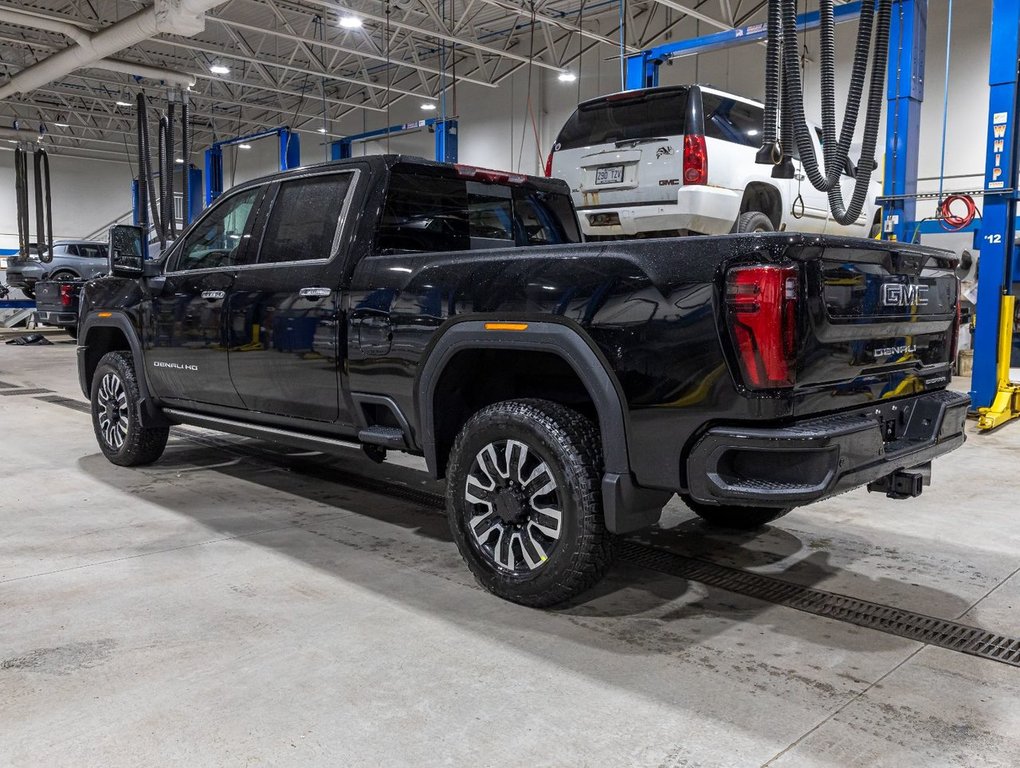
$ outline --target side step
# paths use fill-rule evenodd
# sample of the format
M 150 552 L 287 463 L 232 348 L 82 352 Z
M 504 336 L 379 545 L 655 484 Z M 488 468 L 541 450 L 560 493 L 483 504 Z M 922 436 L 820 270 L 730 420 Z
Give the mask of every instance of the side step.
M 358 436 L 359 440 L 363 443 L 381 446 L 387 448 L 399 450 L 403 450 L 407 447 L 403 430 L 397 427 L 375 426 L 360 429 Z
M 357 442 L 319 435 L 302 433 L 282 428 L 248 423 L 221 417 L 199 414 L 177 409 L 164 409 L 163 413 L 172 422 L 205 428 L 259 439 L 263 439 L 304 449 L 332 453 L 344 453 L 352 449 L 357 449 L 361 447 Z

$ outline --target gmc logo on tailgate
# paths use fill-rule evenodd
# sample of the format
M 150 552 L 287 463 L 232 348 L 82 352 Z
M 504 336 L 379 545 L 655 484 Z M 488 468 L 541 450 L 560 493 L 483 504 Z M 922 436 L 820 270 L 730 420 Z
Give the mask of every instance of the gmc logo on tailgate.
M 915 307 L 928 305 L 929 301 L 927 296 L 929 287 L 924 285 L 907 285 L 896 283 L 887 283 L 882 285 L 882 302 L 885 307 Z

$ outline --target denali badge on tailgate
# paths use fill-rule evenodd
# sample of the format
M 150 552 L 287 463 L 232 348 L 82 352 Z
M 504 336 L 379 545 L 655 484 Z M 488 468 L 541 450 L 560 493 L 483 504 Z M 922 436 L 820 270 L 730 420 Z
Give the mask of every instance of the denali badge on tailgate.
M 907 307 L 928 305 L 928 286 L 922 285 L 907 285 L 896 283 L 884 283 L 882 287 L 882 302 L 884 306 Z

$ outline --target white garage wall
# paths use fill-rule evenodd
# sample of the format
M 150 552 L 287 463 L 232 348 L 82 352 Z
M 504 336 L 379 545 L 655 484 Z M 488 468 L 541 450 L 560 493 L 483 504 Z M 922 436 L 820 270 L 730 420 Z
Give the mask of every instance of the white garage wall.
M 520 69 L 497 89 L 467 84 L 458 84 L 456 109 L 460 119 L 459 147 L 461 163 L 540 174 L 546 154 L 578 101 L 620 89 L 619 62 L 604 45 L 583 55 L 578 83 L 561 84 L 554 73 L 535 67 L 532 72 L 532 110 L 540 139 L 537 143 L 528 110 L 526 66 Z M 955 7 L 950 113 L 946 175 L 970 175 L 946 182 L 949 189 L 979 189 L 983 178 L 988 90 L 987 81 L 989 35 L 992 0 L 971 0 Z M 81 237 L 130 208 L 130 172 L 126 164 L 86 161 L 52 155 L 56 237 Z M 659 70 L 662 84 L 701 82 L 756 98 L 763 97 L 763 45 L 751 45 L 678 61 Z M 930 2 L 926 95 L 923 109 L 919 176 L 921 191 L 936 191 L 940 154 L 946 31 L 946 3 L 942 0 Z M 254 142 L 252 150 L 225 151 L 225 184 L 236 183 L 277 170 L 276 139 Z M 372 112 L 351 115 L 331 127 L 335 135 L 352 134 L 438 115 L 420 110 L 420 100 L 405 97 L 388 114 Z M 0 150 L 0 249 L 16 246 L 13 170 L 13 153 Z M 843 103 L 856 28 L 853 23 L 838 26 L 839 104 Z M 390 138 L 389 150 L 432 157 L 433 137 L 425 132 Z M 806 73 L 806 100 L 809 105 L 818 101 L 817 34 L 808 34 L 806 42 L 810 57 Z M 325 159 L 325 149 L 314 135 L 301 134 L 303 163 L 316 163 Z M 682 39 L 715 31 L 691 20 L 674 29 L 673 39 Z M 358 144 L 355 154 L 386 152 L 385 139 Z M 931 215 L 932 205 L 919 206 L 920 215 Z M 201 164 L 201 152 L 196 152 L 194 161 Z M 936 238 L 936 243 L 948 244 L 946 238 Z
M 53 221 L 54 239 L 73 239 L 88 235 L 116 217 L 131 209 L 131 174 L 127 164 L 95 161 L 66 157 L 50 153 Z M 0 249 L 17 249 L 16 197 L 14 179 L 14 151 L 0 151 Z M 35 240 L 34 206 L 30 226 Z M 29 196 L 34 196 L 34 181 L 29 181 Z M 30 177 L 32 173 L 32 161 L 29 157 Z

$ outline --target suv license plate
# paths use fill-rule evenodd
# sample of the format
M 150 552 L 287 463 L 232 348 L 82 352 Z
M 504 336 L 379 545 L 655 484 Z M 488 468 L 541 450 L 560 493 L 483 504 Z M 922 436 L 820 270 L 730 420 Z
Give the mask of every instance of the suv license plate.
M 623 183 L 624 170 L 623 166 L 617 166 L 596 168 L 595 185 L 615 184 Z

